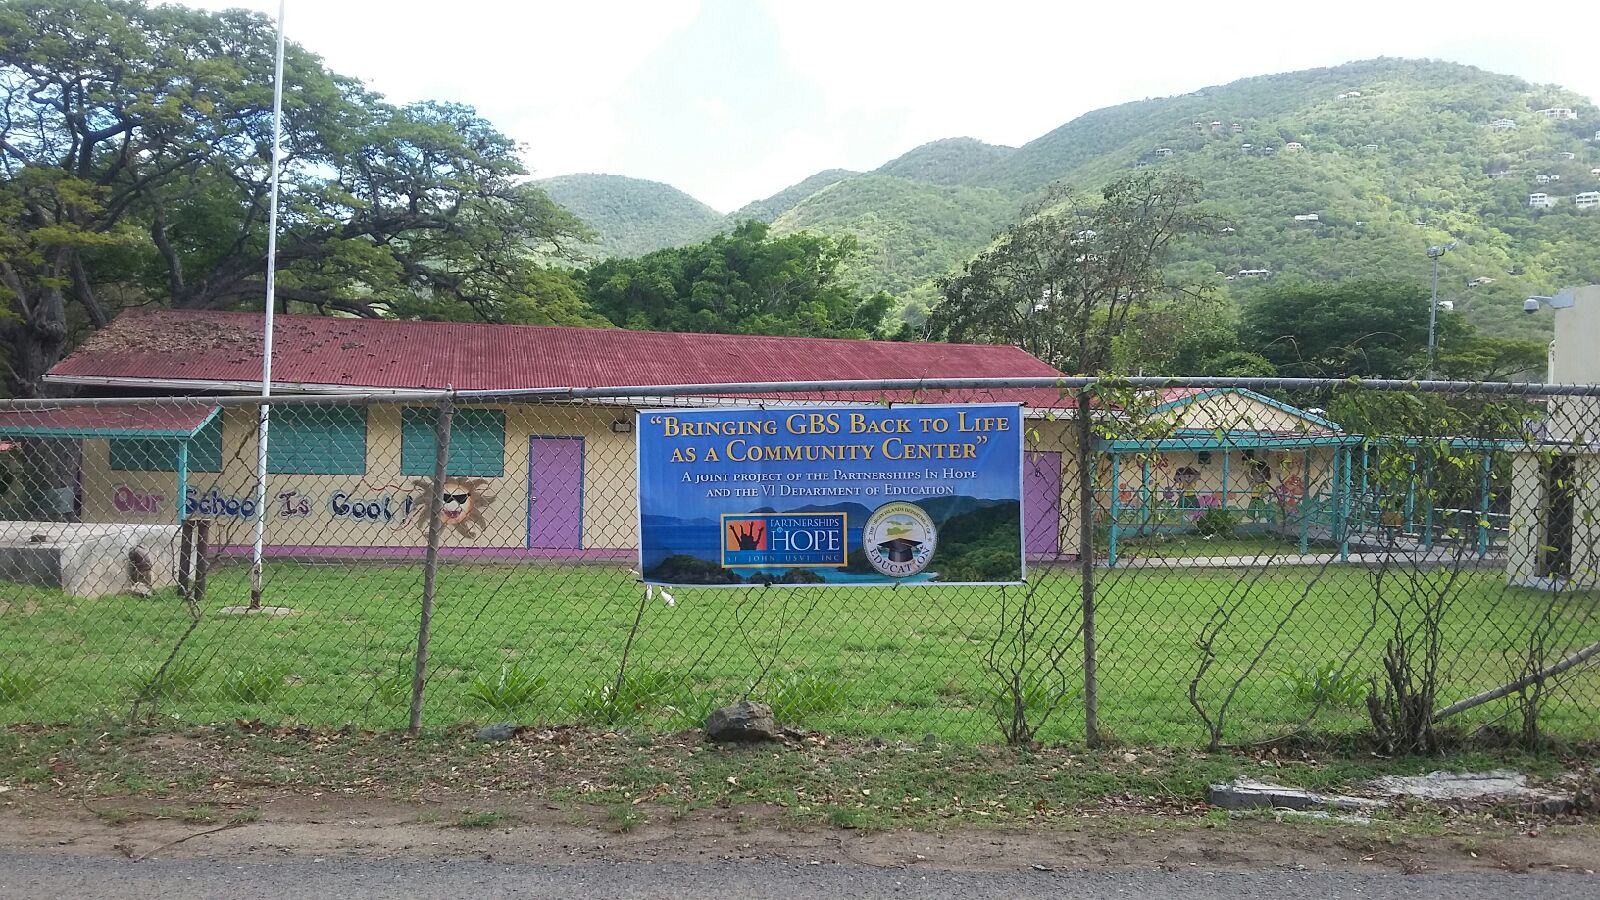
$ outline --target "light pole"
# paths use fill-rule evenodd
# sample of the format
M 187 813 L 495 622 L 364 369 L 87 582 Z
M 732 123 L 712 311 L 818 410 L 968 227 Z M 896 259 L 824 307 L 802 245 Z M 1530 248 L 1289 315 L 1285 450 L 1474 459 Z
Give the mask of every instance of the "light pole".
M 1456 248 L 1457 243 L 1453 241 L 1447 244 L 1431 246 L 1427 250 L 1427 255 L 1433 262 L 1431 300 L 1429 316 L 1427 351 L 1427 377 L 1431 380 L 1434 376 L 1436 349 L 1436 326 L 1438 306 L 1438 288 L 1439 260 L 1447 252 Z

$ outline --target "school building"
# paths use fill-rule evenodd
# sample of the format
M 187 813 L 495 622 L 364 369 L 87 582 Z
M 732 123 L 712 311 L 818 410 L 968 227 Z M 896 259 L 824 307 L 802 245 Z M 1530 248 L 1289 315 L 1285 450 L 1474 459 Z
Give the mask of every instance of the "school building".
M 1059 371 L 1015 347 L 382 320 L 286 315 L 276 319 L 273 394 L 352 394 L 351 403 L 273 406 L 269 436 L 266 544 L 277 555 L 416 555 L 425 547 L 425 504 L 435 464 L 434 409 L 427 404 L 355 402 L 355 395 L 452 389 L 464 391 L 886 379 L 1061 377 Z M 190 397 L 188 406 L 75 408 L 0 415 L 0 439 L 48 444 L 54 471 L 31 476 L 49 483 L 15 488 L 50 518 L 86 523 L 156 526 L 195 516 L 213 522 L 213 545 L 242 548 L 250 543 L 255 520 L 256 406 L 217 406 L 211 397 L 260 393 L 262 320 L 259 314 L 154 310 L 126 312 L 51 370 L 48 381 L 89 395 Z M 898 402 L 1017 402 L 1028 421 L 1024 467 L 1025 549 L 1034 561 L 1076 559 L 1079 541 L 1073 396 L 1057 388 L 884 393 L 876 391 L 461 404 L 454 415 L 445 494 L 445 552 L 480 557 L 630 558 L 637 547 L 635 414 L 642 409 L 746 403 L 799 405 Z M 1116 536 L 1187 527 L 1209 507 L 1226 507 L 1282 532 L 1315 508 L 1320 529 L 1338 529 L 1354 485 L 1347 449 L 1353 439 L 1322 417 L 1248 390 L 1177 390 L 1150 397 L 1153 408 L 1129 412 L 1147 425 L 1142 435 L 1096 441 L 1098 516 Z

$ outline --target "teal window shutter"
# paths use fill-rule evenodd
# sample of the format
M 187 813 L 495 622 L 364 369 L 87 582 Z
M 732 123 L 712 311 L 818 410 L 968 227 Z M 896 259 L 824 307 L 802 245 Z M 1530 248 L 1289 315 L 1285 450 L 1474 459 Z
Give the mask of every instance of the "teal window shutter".
M 504 473 L 505 439 L 505 414 L 500 410 L 467 408 L 456 410 L 453 416 L 447 467 L 448 474 L 459 476 L 501 477 Z M 402 412 L 402 474 L 432 476 L 435 465 L 435 433 L 438 410 L 427 408 L 404 408 Z
M 157 440 L 114 438 L 110 440 L 110 467 L 115 471 L 172 472 L 176 470 L 180 441 L 176 439 L 161 439 Z M 189 468 L 190 472 L 217 473 L 222 472 L 222 417 L 219 413 L 191 439 L 189 449 Z
M 361 406 L 310 406 L 286 405 L 273 407 L 270 414 L 268 446 L 268 471 L 274 474 L 342 475 L 360 475 L 366 472 L 366 408 Z

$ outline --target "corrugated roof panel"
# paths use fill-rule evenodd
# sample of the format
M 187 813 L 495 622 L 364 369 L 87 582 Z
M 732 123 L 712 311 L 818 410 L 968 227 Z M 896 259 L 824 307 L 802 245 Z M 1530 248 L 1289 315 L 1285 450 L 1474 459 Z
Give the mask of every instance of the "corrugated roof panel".
M 273 380 L 276 385 L 339 385 L 399 390 L 452 388 L 466 390 L 913 378 L 1059 377 L 1061 373 L 1018 348 L 1007 346 L 872 341 L 822 338 L 647 332 L 614 329 L 403 321 L 284 315 L 276 318 Z M 258 382 L 261 376 L 262 316 L 252 313 L 153 310 L 126 312 L 51 370 L 50 376 L 134 382 L 151 379 L 205 382 Z M 1014 391 L 995 398 L 1056 407 L 1066 405 L 1057 391 Z

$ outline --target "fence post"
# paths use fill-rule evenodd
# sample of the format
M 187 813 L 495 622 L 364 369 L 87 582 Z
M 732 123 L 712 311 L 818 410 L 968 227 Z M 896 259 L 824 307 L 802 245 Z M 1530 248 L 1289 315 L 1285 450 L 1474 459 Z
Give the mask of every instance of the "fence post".
M 436 454 L 428 510 L 429 515 L 423 589 L 417 646 L 409 710 L 408 733 L 414 736 L 420 729 L 428 651 L 436 581 L 438 554 L 442 531 L 442 508 L 453 414 L 452 392 L 447 391 L 440 403 L 436 426 Z
M 1095 564 L 1094 525 L 1096 500 L 1093 485 L 1093 462 L 1090 390 L 1086 388 L 1078 392 L 1076 415 L 1078 443 L 1078 465 L 1080 530 L 1079 551 L 1084 649 L 1084 705 L 1086 745 L 1091 748 L 1099 748 L 1095 623 Z

